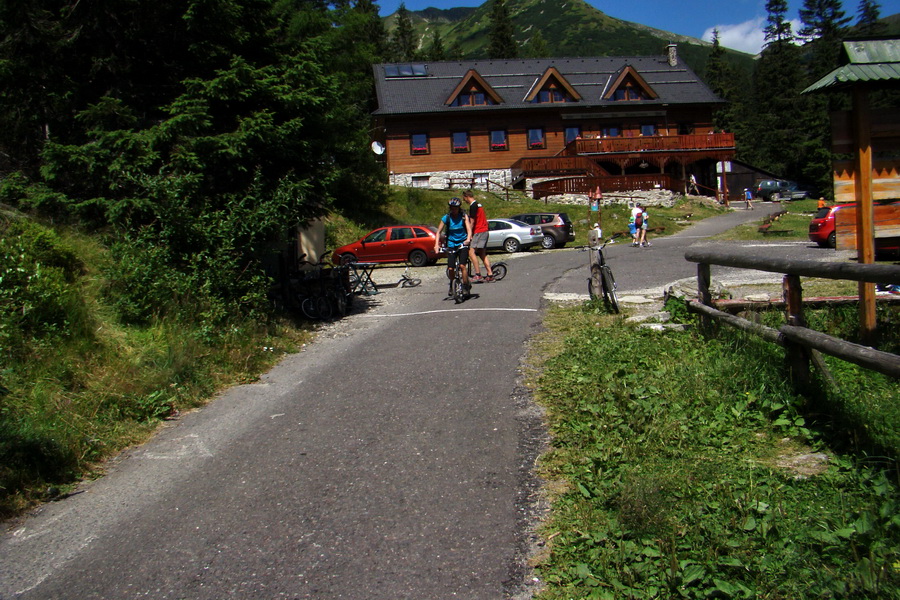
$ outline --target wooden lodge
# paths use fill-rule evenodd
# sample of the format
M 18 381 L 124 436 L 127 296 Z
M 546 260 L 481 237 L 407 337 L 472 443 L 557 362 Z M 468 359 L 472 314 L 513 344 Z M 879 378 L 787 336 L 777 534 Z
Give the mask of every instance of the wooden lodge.
M 565 193 L 587 194 L 596 189 L 615 191 L 661 188 L 684 192 L 691 174 L 704 190 L 717 188 L 716 163 L 733 159 L 735 151 L 734 135 L 713 130 L 713 111 L 723 104 L 689 67 L 678 61 L 676 45 L 669 46 L 665 55 L 645 57 L 564 58 L 373 65 L 379 107 L 374 114 L 391 184 L 433 188 L 498 186 L 531 190 L 536 197 Z

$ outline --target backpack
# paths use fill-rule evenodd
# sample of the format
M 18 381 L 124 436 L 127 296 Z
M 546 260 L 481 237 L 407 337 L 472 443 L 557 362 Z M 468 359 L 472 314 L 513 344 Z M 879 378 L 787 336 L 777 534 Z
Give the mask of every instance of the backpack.
M 636 215 L 635 218 L 635 226 L 636 228 L 640 228 L 643 224 L 644 217 L 643 219 L 644 212 L 642 211 Z

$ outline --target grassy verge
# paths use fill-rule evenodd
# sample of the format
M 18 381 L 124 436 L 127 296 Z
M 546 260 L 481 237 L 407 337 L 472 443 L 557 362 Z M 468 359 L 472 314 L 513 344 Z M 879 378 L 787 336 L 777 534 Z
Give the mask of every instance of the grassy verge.
M 840 368 L 840 390 L 821 385 L 821 396 L 811 403 L 793 394 L 786 384 L 782 349 L 727 330 L 710 339 L 692 331 L 661 333 L 635 328 L 588 305 L 549 310 L 545 332 L 535 344 L 539 365 L 531 383 L 537 399 L 546 408 L 553 448 L 540 460 L 553 508 L 543 530 L 547 543 L 535 567 L 545 586 L 538 598 L 741 598 L 900 597 L 900 498 L 896 460 L 900 455 L 898 382 L 845 365 Z M 891 459 L 872 457 L 852 432 L 878 428 L 878 445 Z M 828 456 L 825 463 L 815 460 L 817 452 Z
M 158 318 L 138 327 L 121 324 L 103 293 L 109 253 L 97 237 L 31 224 L 22 240 L 38 240 L 16 250 L 10 235 L 0 253 L 7 261 L 33 252 L 39 255 L 27 280 L 8 279 L 13 270 L 26 271 L 30 266 L 4 267 L 0 277 L 9 288 L 18 288 L 18 294 L 0 294 L 0 480 L 0 518 L 16 514 L 36 503 L 63 495 L 80 478 L 97 473 L 104 458 L 149 437 L 162 420 L 204 403 L 217 391 L 232 384 L 250 381 L 273 365 L 281 355 L 305 342 L 311 335 L 303 326 L 277 319 L 266 324 L 232 319 L 214 328 L 200 318 Z M 76 266 L 69 277 L 63 277 L 61 268 L 51 266 L 60 255 Z

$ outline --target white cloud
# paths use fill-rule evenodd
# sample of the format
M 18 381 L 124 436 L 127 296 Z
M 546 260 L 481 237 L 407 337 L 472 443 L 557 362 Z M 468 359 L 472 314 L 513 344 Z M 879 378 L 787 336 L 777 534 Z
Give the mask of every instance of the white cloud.
M 767 23 L 765 16 L 756 18 L 736 25 L 721 24 L 707 29 L 704 33 L 702 39 L 712 42 L 713 30 L 718 29 L 720 44 L 725 47 L 755 55 L 760 53 L 765 43 L 765 34 L 764 29 Z M 801 24 L 798 20 L 791 20 L 792 31 L 795 36 Z

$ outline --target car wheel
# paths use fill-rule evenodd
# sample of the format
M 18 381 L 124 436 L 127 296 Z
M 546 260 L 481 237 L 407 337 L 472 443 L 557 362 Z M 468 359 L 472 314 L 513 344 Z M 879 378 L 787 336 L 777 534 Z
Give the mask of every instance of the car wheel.
M 781 198 L 779 193 L 776 192 L 770 195 L 770 201 L 775 202 L 779 202 Z
M 520 244 L 518 240 L 514 238 L 507 238 L 503 243 L 503 248 L 505 252 L 510 253 L 517 253 L 520 249 Z
M 423 267 L 428 263 L 428 258 L 425 252 L 420 249 L 415 249 L 410 252 L 408 259 L 410 263 L 414 267 Z
M 836 232 L 833 231 L 828 237 L 827 242 L 828 247 L 831 248 L 835 248 L 836 246 Z
M 541 247 L 545 249 L 552 249 L 556 246 L 556 242 L 554 238 L 549 234 L 545 234 L 543 238 L 541 243 Z
M 340 264 L 344 265 L 352 263 L 358 262 L 357 257 L 351 253 L 346 253 L 340 256 Z

